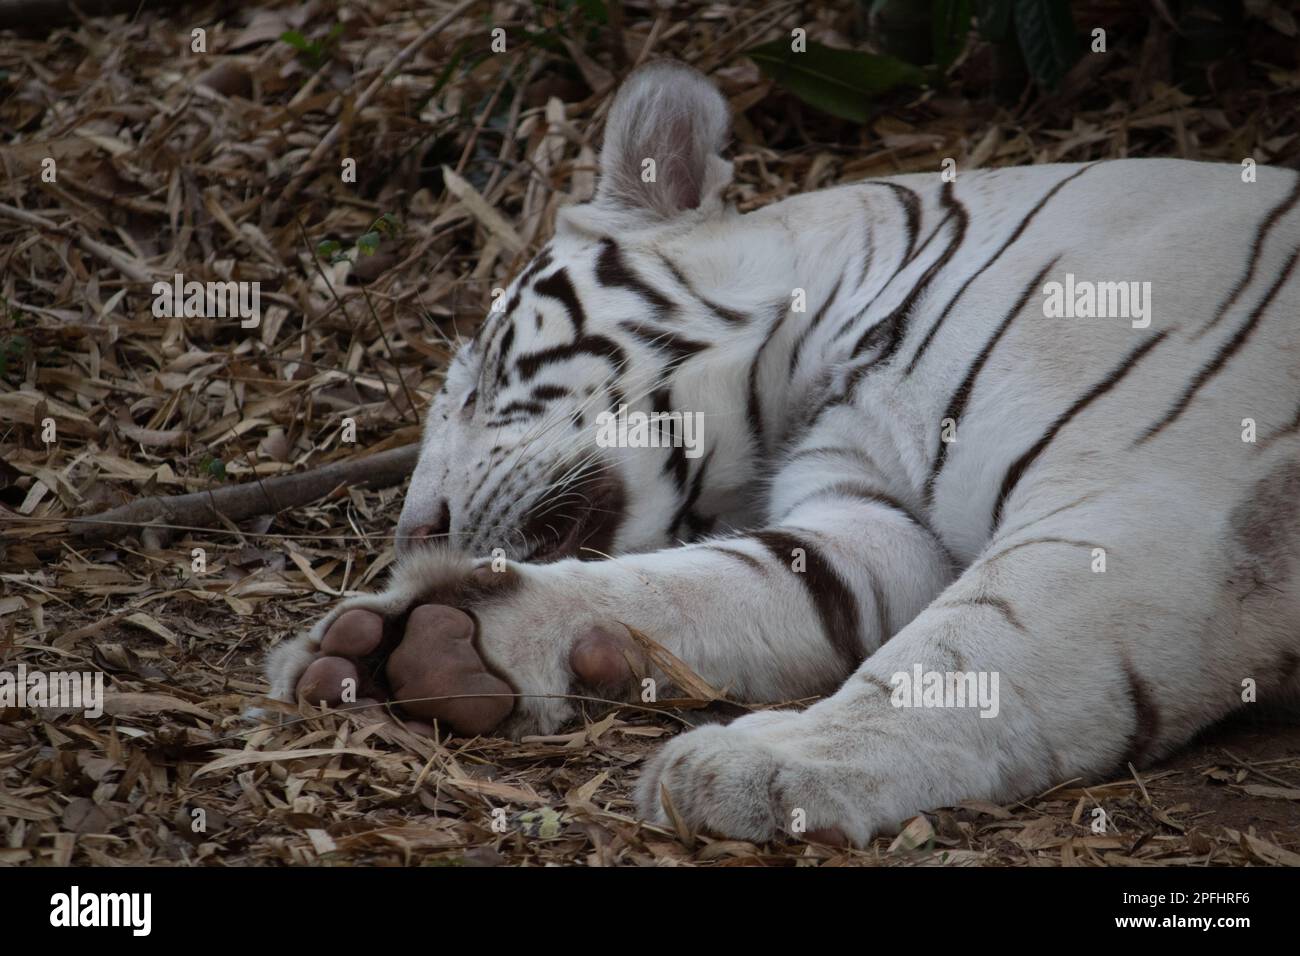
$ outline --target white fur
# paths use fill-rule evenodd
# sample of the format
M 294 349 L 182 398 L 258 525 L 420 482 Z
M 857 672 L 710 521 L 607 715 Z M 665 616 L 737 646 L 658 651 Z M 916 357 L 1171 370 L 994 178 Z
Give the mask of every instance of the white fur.
M 1000 257 L 980 272 L 1037 203 L 1081 167 L 1055 166 L 959 173 L 953 192 L 970 216 L 963 243 L 948 255 L 954 230 L 938 173 L 893 178 L 921 199 L 913 259 L 906 260 L 908 218 L 895 190 L 878 180 L 792 198 L 743 217 L 712 203 L 674 213 L 667 199 L 628 209 L 639 188 L 624 178 L 608 182 L 595 203 L 564 215 L 543 277 L 565 269 L 584 307 L 587 329 L 618 341 L 629 357 L 622 369 L 591 355 L 549 366 L 529 381 L 492 382 L 491 354 L 461 353 L 434 408 L 400 528 L 428 524 L 438 501 L 450 500 L 452 542 L 475 554 L 523 555 L 518 529 L 559 465 L 586 456 L 621 476 L 630 497 L 612 561 L 516 565 L 524 586 L 475 608 L 483 654 L 526 693 L 506 731 L 552 730 L 576 711 L 567 700 L 569 644 L 590 624 L 620 622 L 642 629 L 737 699 L 779 701 L 834 692 L 805 712 L 768 712 L 683 734 L 660 751 L 642 774 L 641 810 L 662 820 L 661 786 L 690 825 L 760 841 L 787 830 L 802 809 L 809 829 L 836 825 L 858 843 L 922 810 L 967 799 L 1007 800 L 1070 778 L 1110 772 L 1127 754 L 1150 761 L 1241 705 L 1242 680 L 1256 680 L 1261 701 L 1281 695 L 1281 664 L 1300 651 L 1300 519 L 1284 498 L 1300 479 L 1300 431 L 1286 431 L 1300 407 L 1300 271 L 1279 287 L 1247 341 L 1164 431 L 1139 443 L 1259 305 L 1300 243 L 1300 209 L 1288 206 L 1263 241 L 1254 275 L 1220 323 L 1201 332 L 1245 272 L 1262 223 L 1293 189 L 1296 173 L 1260 167 L 1256 184 L 1242 184 L 1237 166 L 1144 159 L 1103 163 L 1066 182 Z M 673 408 L 704 411 L 708 467 L 695 510 L 716 520 L 715 537 L 682 545 L 666 520 L 682 503 L 660 450 L 597 451 L 570 413 L 601 410 L 614 380 L 636 408 L 670 376 Z M 1045 319 L 1036 289 L 983 363 L 929 501 L 925 489 L 953 392 L 1032 278 L 1059 253 L 1049 277 L 1152 281 L 1155 313 L 1149 330 L 1111 319 Z M 706 112 L 681 150 L 698 181 L 720 186 L 718 112 L 696 76 L 674 69 L 641 75 L 613 106 L 606 160 L 627 169 L 629 144 L 651 144 L 676 92 Z M 767 527 L 811 541 L 854 597 L 864 664 L 850 677 L 825 636 L 807 583 L 743 530 Z M 993 671 L 1002 676 L 1000 716 L 983 720 L 974 709 L 898 709 L 880 685 L 918 662 L 927 669 Z M 1059 431 L 1013 489 L 996 531 L 990 521 L 1007 469 L 1074 403 L 1141 344 L 1162 331 L 1167 337 Z M 932 266 L 896 356 L 860 379 L 847 404 L 815 413 L 879 348 L 849 354 L 861 335 L 896 309 Z M 573 329 L 557 301 L 524 289 L 513 317 L 512 359 L 571 341 Z M 676 303 L 673 317 L 655 319 L 641 295 L 596 281 L 596 262 L 607 235 L 642 281 Z M 540 420 L 489 429 L 491 415 L 545 380 L 577 391 Z M 465 571 L 425 553 L 364 607 L 392 608 L 416 601 L 428 577 Z M 667 376 L 661 353 L 619 326 L 629 321 L 711 343 Z M 287 699 L 326 622 L 271 657 L 273 694 Z M 893 508 L 833 490 L 856 481 L 888 495 L 927 521 L 932 535 Z M 977 273 L 910 376 L 904 370 L 925 333 L 966 281 Z M 757 448 L 746 418 L 750 367 L 762 347 L 756 384 L 764 431 Z M 1256 420 L 1260 442 L 1241 441 L 1242 419 Z M 807 312 L 789 312 L 793 289 L 806 290 Z M 1106 573 L 1093 572 L 1093 547 L 1106 549 Z M 730 324 L 709 303 L 750 316 Z M 461 407 L 477 381 L 477 406 Z M 676 264 L 695 294 L 670 273 Z

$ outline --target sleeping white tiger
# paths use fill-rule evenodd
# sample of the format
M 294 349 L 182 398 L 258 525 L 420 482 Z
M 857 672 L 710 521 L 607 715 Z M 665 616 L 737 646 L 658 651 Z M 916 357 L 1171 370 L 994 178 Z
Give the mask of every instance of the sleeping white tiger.
M 627 626 L 645 633 L 734 700 L 779 703 L 824 696 L 808 709 L 769 709 L 686 732 L 658 751 L 640 775 L 640 812 L 664 822 L 666 802 L 690 827 L 762 842 L 787 832 L 862 844 L 918 812 L 968 799 L 1005 800 L 1160 757 L 1247 700 L 1274 701 L 1296 687 L 1300 639 L 1300 176 L 1262 167 L 1252 183 L 1239 167 L 1170 160 L 1133 160 L 880 178 L 792 198 L 743 216 L 723 204 L 732 169 L 719 155 L 729 128 L 726 102 L 705 78 L 682 65 L 651 64 L 627 80 L 609 112 L 595 201 L 562 209 L 555 235 L 456 356 L 436 399 L 398 527 L 400 562 L 386 593 L 347 600 L 308 634 L 275 649 L 268 665 L 273 697 L 337 702 L 350 677 L 368 694 L 408 701 L 407 715 L 467 734 L 550 732 L 579 712 L 581 696 L 638 700 L 647 665 Z M 597 440 L 599 413 L 620 407 L 701 414 L 700 454 L 691 456 L 668 425 L 660 447 L 610 448 Z M 910 695 L 903 677 L 927 673 L 996 677 L 997 707 L 898 705 L 955 701 Z M 1089 282 L 1138 284 L 1126 317 L 1086 317 Z M 1117 303 L 1117 286 L 1101 286 L 1092 310 Z

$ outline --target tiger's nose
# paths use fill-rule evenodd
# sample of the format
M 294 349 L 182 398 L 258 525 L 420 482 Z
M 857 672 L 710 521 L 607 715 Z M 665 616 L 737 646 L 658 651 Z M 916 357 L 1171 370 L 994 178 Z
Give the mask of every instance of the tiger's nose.
M 434 511 L 435 517 L 433 522 L 420 525 L 407 532 L 399 531 L 397 543 L 398 551 L 403 551 L 423 541 L 433 539 L 446 539 L 450 532 L 451 520 L 449 504 L 446 499 L 441 499 L 437 504 Z

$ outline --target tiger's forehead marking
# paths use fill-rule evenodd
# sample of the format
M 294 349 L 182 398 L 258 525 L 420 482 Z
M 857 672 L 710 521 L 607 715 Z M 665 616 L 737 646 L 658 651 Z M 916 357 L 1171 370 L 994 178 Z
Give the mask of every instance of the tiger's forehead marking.
M 548 242 L 519 277 L 514 291 L 504 308 L 490 311 L 488 318 L 481 325 L 473 341 L 474 348 L 479 349 L 481 344 L 480 360 L 479 389 L 481 393 L 487 387 L 503 385 L 506 372 L 504 360 L 512 345 L 515 334 L 514 320 L 525 291 L 534 286 L 541 272 L 553 263 L 553 246 Z M 488 380 L 488 371 L 495 365 L 498 369 L 494 382 Z M 539 310 L 537 317 L 537 330 L 542 328 Z
M 626 366 L 627 354 L 620 344 L 607 336 L 588 332 L 588 313 L 570 272 L 570 265 L 556 264 L 552 246 L 548 244 L 518 278 L 514 290 L 504 308 L 494 311 L 480 329 L 474 343 L 479 355 L 478 394 L 484 404 L 492 404 L 509 385 L 527 385 L 545 367 L 584 355 L 601 358 L 617 369 Z M 559 398 L 561 390 L 539 385 L 540 393 L 505 406 L 514 414 L 524 413 L 538 402 Z M 559 326 L 546 326 L 543 316 L 546 301 L 558 307 L 572 332 L 566 336 Z M 545 326 L 551 344 L 539 344 L 511 358 L 511 351 L 520 347 L 520 334 L 538 336 Z M 610 386 L 611 398 L 616 404 L 621 398 L 621 388 Z M 529 318 L 528 324 L 521 330 L 516 321 Z M 525 297 L 531 293 L 536 299 L 525 307 Z
M 482 323 L 474 339 L 475 343 L 488 339 L 494 339 L 501 331 L 502 327 L 511 323 L 513 315 L 520 303 L 524 292 L 535 282 L 539 274 L 553 263 L 553 246 L 548 242 L 519 276 L 514 292 L 503 309 L 489 311 L 488 319 Z

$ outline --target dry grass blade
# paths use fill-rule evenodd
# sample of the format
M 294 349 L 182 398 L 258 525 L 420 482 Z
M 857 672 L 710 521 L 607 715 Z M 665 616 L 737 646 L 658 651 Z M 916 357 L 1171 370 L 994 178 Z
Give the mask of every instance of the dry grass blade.
M 643 649 L 653 665 L 665 674 L 673 686 L 680 689 L 688 699 L 706 702 L 725 700 L 725 695 L 696 674 L 692 669 L 660 644 L 636 628 L 623 624 L 635 642 Z

